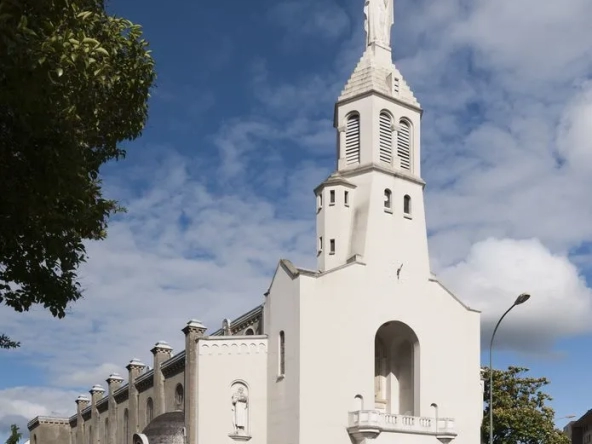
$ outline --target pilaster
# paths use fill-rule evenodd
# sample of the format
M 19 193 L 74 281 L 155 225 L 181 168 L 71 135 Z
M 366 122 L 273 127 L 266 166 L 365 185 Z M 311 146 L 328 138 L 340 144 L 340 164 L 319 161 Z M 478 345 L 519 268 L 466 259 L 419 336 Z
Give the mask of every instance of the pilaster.
M 154 418 L 164 413 L 166 409 L 165 404 L 164 376 L 162 373 L 161 367 L 162 363 L 170 358 L 172 354 L 172 347 L 167 343 L 163 341 L 158 341 L 152 349 L 154 373 L 153 377 L 154 395 Z
M 114 395 L 115 391 L 120 388 L 123 382 L 123 378 L 117 373 L 112 373 L 106 381 L 108 385 L 108 422 L 109 426 L 108 431 L 107 443 L 103 444 L 117 444 L 117 404 Z
M 76 444 L 85 444 L 85 439 L 84 435 L 85 431 L 85 423 L 82 415 L 82 411 L 87 407 L 90 401 L 85 395 L 81 395 L 76 399 L 77 411 L 77 415 L 76 438 Z
M 185 395 L 184 399 L 185 403 L 185 422 L 187 439 L 186 444 L 197 444 L 197 348 L 197 342 L 204 334 L 207 329 L 200 321 L 194 320 L 190 320 L 183 330 L 186 339 L 185 344 Z
M 138 391 L 135 385 L 135 381 L 145 368 L 147 366 L 134 357 L 126 367 L 128 371 L 129 393 L 128 407 L 129 415 L 129 432 L 130 436 L 128 437 L 126 442 L 132 442 L 133 433 L 139 433 L 139 420 L 138 397 Z
M 97 444 L 98 442 L 100 425 L 99 424 L 99 413 L 96 407 L 98 401 L 103 397 L 105 390 L 101 385 L 94 385 L 89 392 L 91 395 L 91 421 L 92 427 L 91 434 L 89 438 L 90 442 L 89 444 Z

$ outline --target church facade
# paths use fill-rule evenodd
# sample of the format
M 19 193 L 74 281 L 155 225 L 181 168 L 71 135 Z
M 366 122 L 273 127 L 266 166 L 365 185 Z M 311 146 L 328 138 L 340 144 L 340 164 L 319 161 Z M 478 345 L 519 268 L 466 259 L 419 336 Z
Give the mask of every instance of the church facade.
M 128 364 L 127 384 L 118 374 L 108 377 L 106 389 L 98 385 L 76 400 L 77 413 L 68 418 L 37 417 L 29 423 L 31 444 L 150 444 L 173 443 L 200 444 L 249 442 L 253 444 L 294 444 L 316 442 L 367 444 L 448 444 L 479 444 L 483 396 L 480 372 L 480 313 L 461 303 L 430 271 L 420 158 L 422 109 L 404 78 L 393 63 L 389 39 L 392 20 L 392 0 L 367 0 L 365 8 L 367 47 L 336 103 L 334 125 L 338 136 L 336 170 L 315 189 L 317 228 L 317 270 L 300 269 L 288 260 L 280 260 L 262 304 L 236 320 L 225 320 L 221 329 L 208 335 L 200 321 L 191 321 L 184 327 L 185 349 L 173 357 L 171 348 L 161 341 L 154 346 L 152 369 L 135 359 Z

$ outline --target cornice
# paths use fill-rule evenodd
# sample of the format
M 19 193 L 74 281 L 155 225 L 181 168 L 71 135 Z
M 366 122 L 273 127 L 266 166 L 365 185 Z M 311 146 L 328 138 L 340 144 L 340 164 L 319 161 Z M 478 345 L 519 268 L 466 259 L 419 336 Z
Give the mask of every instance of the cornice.
M 88 406 L 82 410 L 81 414 L 82 418 L 86 421 L 86 420 L 90 419 L 92 410 L 92 406 Z
M 341 185 L 345 186 L 346 188 L 353 189 L 357 188 L 357 186 L 348 181 L 343 177 L 342 177 L 340 173 L 333 173 L 324 181 L 314 189 L 314 194 L 316 195 L 323 189 L 328 186 Z
M 237 337 L 228 336 L 224 337 L 212 338 L 208 340 L 199 341 L 198 344 L 199 355 L 232 355 L 263 354 L 267 354 L 267 336 L 255 336 Z
M 151 369 L 137 378 L 134 382 L 135 387 L 138 389 L 138 392 L 142 392 L 149 388 L 153 387 L 154 379 L 154 369 Z
M 235 319 L 230 322 L 231 328 L 231 333 L 234 334 L 252 325 L 261 320 L 262 315 L 263 311 L 263 305 L 260 305 Z M 223 329 L 219 329 L 209 336 L 223 336 Z
M 407 180 L 422 186 L 425 189 L 426 182 L 419 177 L 399 170 L 394 170 L 390 168 L 385 167 L 381 165 L 372 163 L 369 163 L 364 165 L 355 167 L 350 169 L 345 169 L 339 172 L 344 177 L 350 177 L 355 176 L 369 172 L 374 171 L 380 172 L 387 175 Z
M 113 395 L 116 402 L 116 403 L 120 403 L 128 399 L 129 395 L 129 384 L 126 384 L 121 387 L 115 391 Z
M 108 410 L 109 402 L 109 398 L 110 397 L 106 396 L 102 398 L 97 402 L 96 407 L 98 412 L 101 413 Z
M 27 427 L 30 431 L 37 427 L 37 426 L 41 424 L 62 425 L 69 425 L 69 418 L 61 417 L 37 416 L 27 423 Z
M 185 350 L 176 355 L 166 361 L 162 363 L 161 368 L 162 375 L 166 378 L 171 377 L 180 373 L 184 370 L 185 366 Z

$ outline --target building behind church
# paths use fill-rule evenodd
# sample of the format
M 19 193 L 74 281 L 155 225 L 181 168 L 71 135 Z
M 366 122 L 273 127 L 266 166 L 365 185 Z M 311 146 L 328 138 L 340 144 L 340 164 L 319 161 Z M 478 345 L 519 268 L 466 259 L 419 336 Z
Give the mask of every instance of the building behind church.
M 154 347 L 151 368 L 135 359 L 128 364 L 127 382 L 119 375 L 108 376 L 105 387 L 94 385 L 87 396 L 76 398 L 76 413 L 68 418 L 37 417 L 29 423 L 31 444 L 154 444 L 169 443 L 210 444 L 214 443 L 291 444 L 318 442 L 366 444 L 394 444 L 479 443 L 483 396 L 480 374 L 480 313 L 461 303 L 430 271 L 423 193 L 425 184 L 420 174 L 420 129 L 422 109 L 406 81 L 393 63 L 390 45 L 393 0 L 369 0 L 366 9 L 367 47 L 336 103 L 334 121 L 338 142 L 336 170 L 314 190 L 317 225 L 316 270 L 301 269 L 287 260 L 280 260 L 262 304 L 236 320 L 224 321 L 222 329 L 209 334 L 199 321 L 191 321 L 183 328 L 186 348 L 174 356 L 168 344 L 159 341 Z

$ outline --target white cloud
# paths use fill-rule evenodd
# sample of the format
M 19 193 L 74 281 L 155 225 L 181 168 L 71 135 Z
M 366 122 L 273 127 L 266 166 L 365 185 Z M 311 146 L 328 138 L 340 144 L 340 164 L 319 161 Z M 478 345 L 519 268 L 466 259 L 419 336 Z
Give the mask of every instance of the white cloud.
M 576 89 L 576 93 L 571 101 L 567 106 L 563 115 L 557 141 L 558 147 L 561 153 L 565 157 L 571 168 L 578 172 L 588 173 L 592 172 L 592 82 L 586 82 L 581 87 Z
M 469 45 L 480 54 L 479 62 L 489 69 L 500 69 L 510 71 L 509 75 L 502 80 L 504 84 L 516 87 L 526 81 L 536 82 L 536 86 L 549 88 L 559 80 L 567 78 L 585 66 L 590 66 L 592 31 L 587 20 L 592 13 L 592 4 L 586 0 L 568 0 L 560 2 L 542 2 L 538 0 L 501 0 L 494 2 L 482 0 L 472 2 L 464 19 L 455 16 L 456 25 L 451 36 L 453 43 Z
M 16 424 L 26 441 L 28 435 L 28 431 L 26 426 L 28 421 L 37 415 L 44 416 L 69 416 L 73 413 L 74 401 L 78 394 L 77 392 L 63 390 L 45 387 L 16 387 L 0 390 L 0 441 L 4 442 L 4 440 L 9 436 L 10 424 Z
M 539 240 L 518 240 L 489 238 L 474 244 L 465 259 L 440 271 L 440 278 L 472 307 L 482 310 L 483 345 L 488 345 L 493 327 L 505 310 L 511 306 L 518 295 L 524 292 L 531 294 L 531 299 L 523 305 L 516 307 L 505 320 L 496 337 L 496 343 L 498 347 L 519 349 L 526 352 L 539 353 L 547 352 L 559 337 L 571 336 L 592 331 L 592 326 L 589 321 L 592 316 L 592 292 L 576 268 L 567 257 L 551 253 Z

